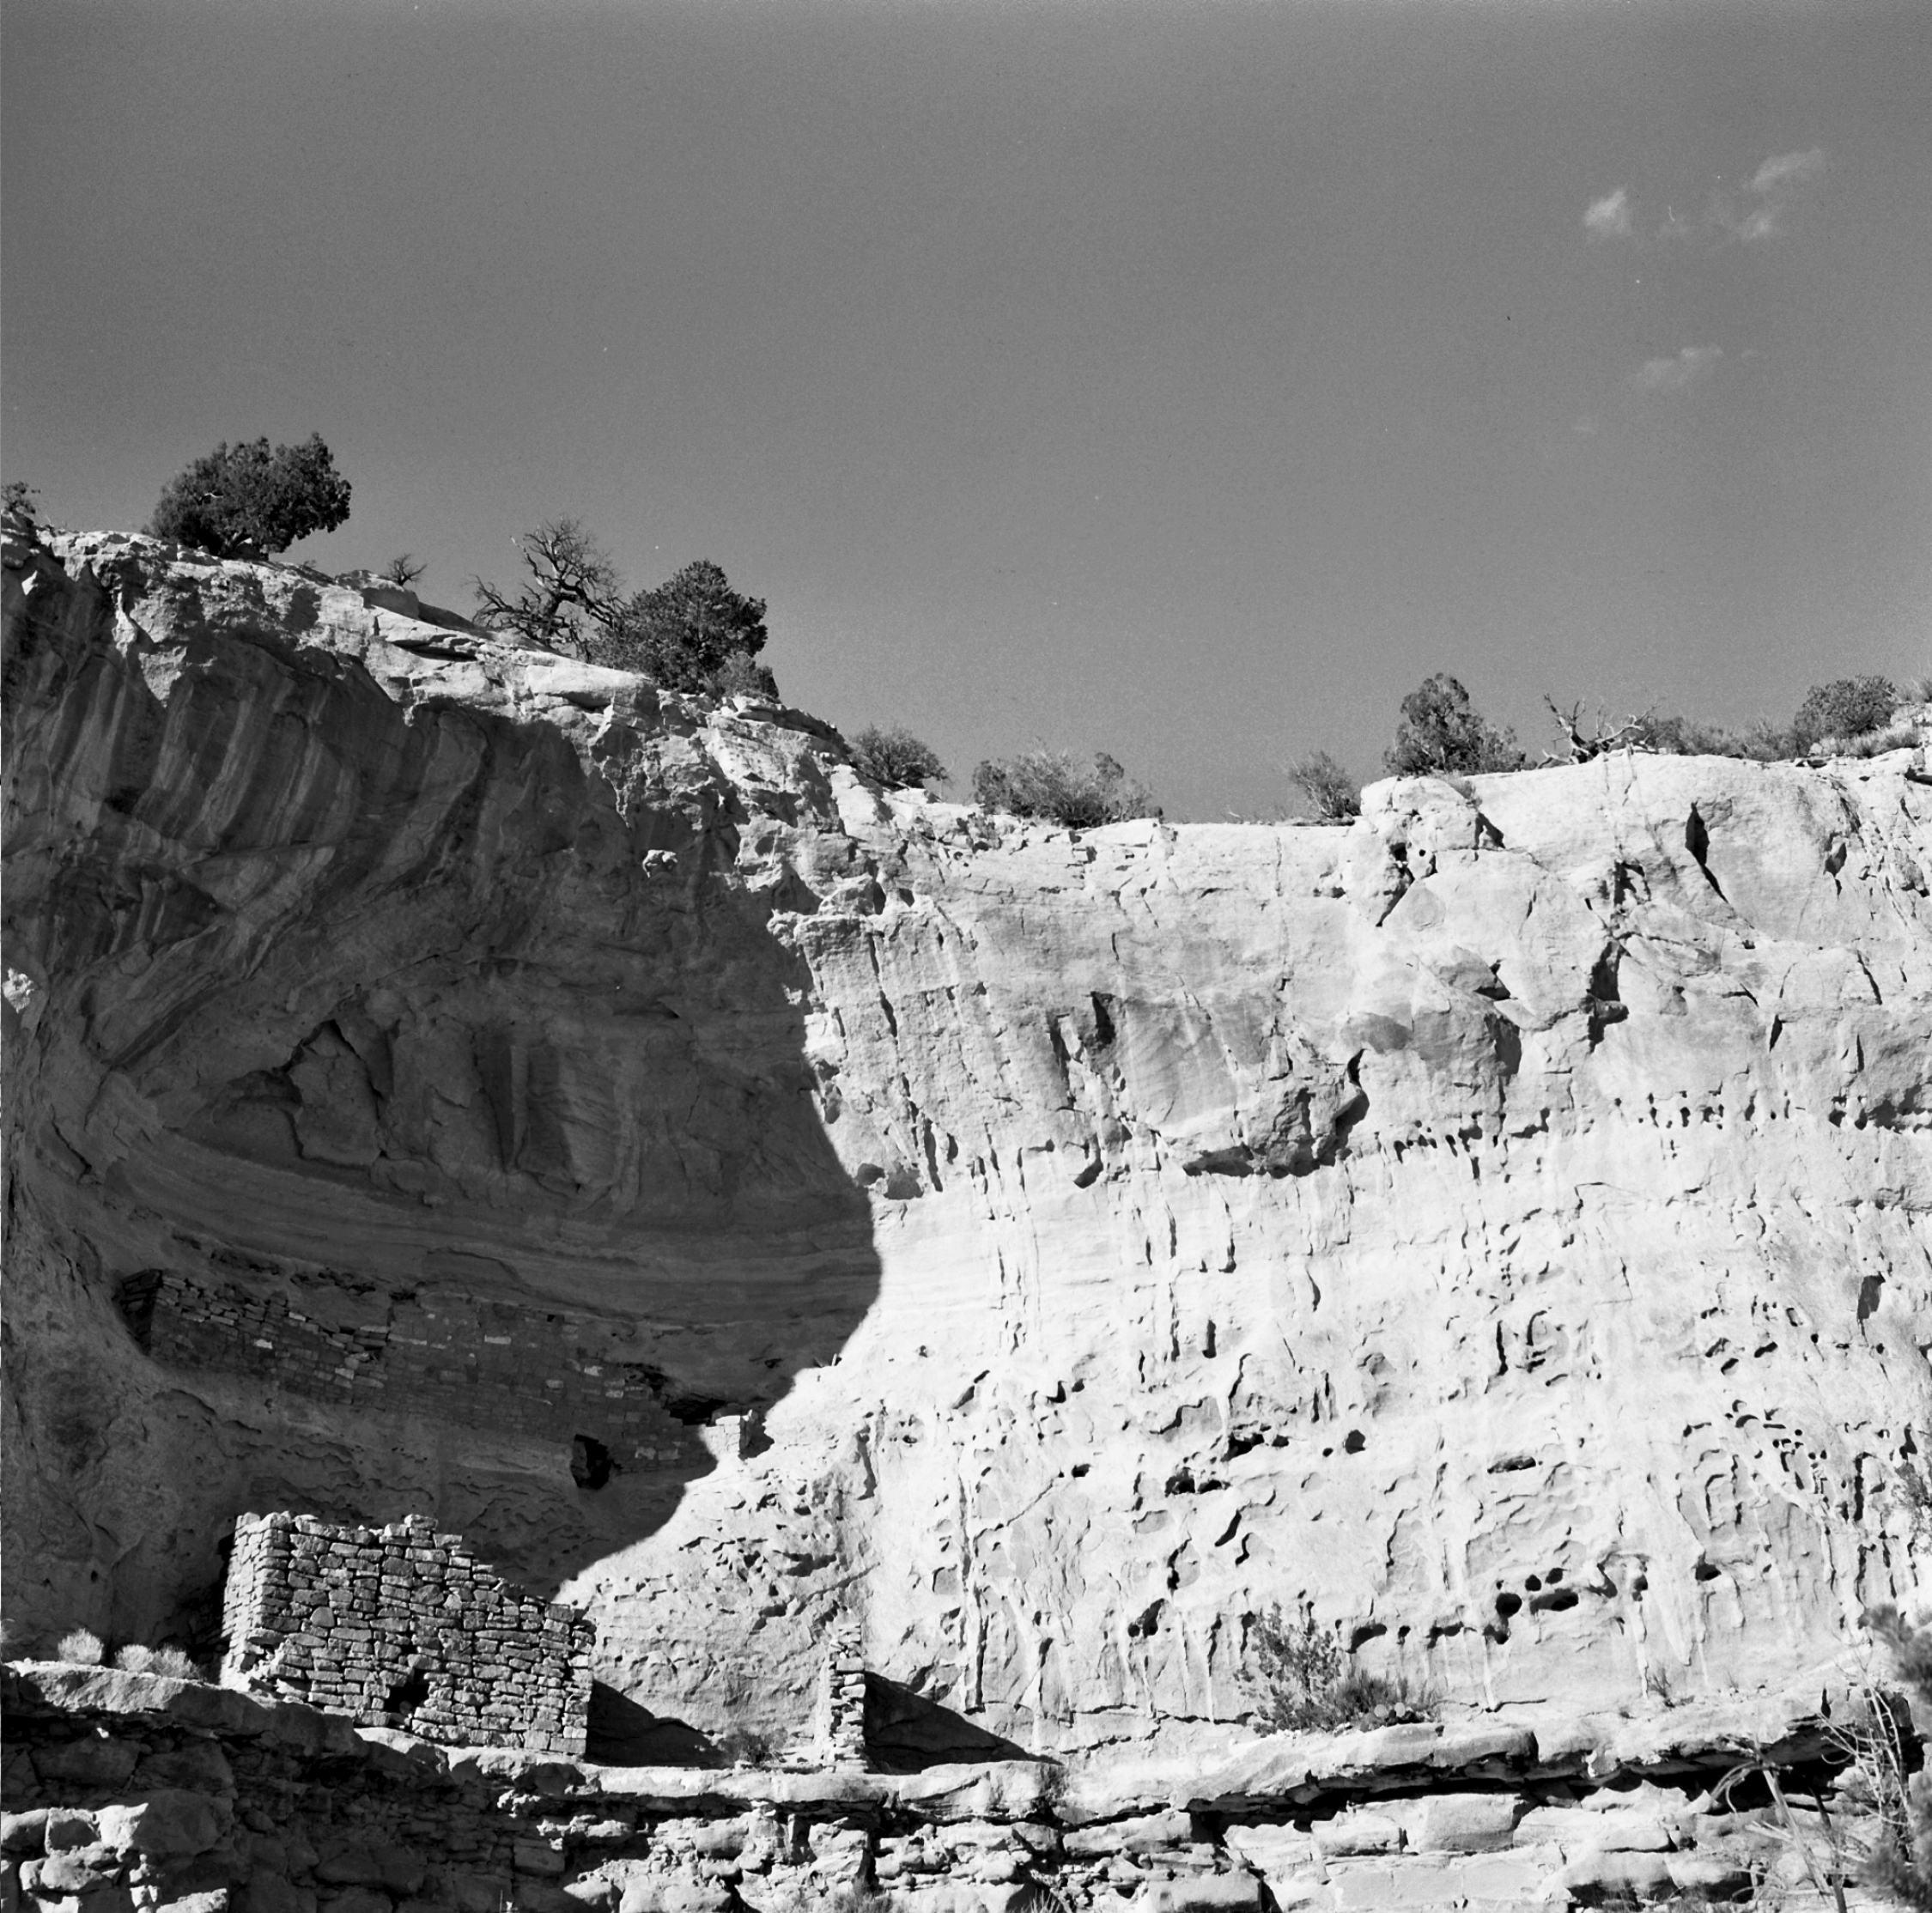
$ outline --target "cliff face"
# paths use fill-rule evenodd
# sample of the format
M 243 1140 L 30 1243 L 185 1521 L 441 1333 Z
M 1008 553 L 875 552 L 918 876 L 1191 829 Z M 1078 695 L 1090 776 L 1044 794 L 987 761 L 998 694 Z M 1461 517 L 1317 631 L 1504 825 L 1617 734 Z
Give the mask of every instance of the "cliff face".
M 1833 1653 L 1860 1605 L 1909 1589 L 1916 1563 L 1895 1479 L 1932 1403 L 1932 789 L 1910 752 L 1822 769 L 1630 756 L 1503 778 L 1377 785 L 1354 828 L 1127 825 L 1071 836 L 863 786 L 835 737 L 798 714 L 662 698 L 639 681 L 412 617 L 380 594 L 100 534 L 8 556 L 8 1604 L 27 1636 L 83 1622 L 135 1637 L 191 1625 L 219 1578 L 221 1536 L 250 1507 L 372 1521 L 428 1511 L 508 1574 L 592 1607 L 605 1681 L 662 1717 L 795 1720 L 830 1616 L 860 1612 L 875 1673 L 1023 1746 L 1237 1740 L 1245 1616 L 1276 1602 L 1340 1623 L 1365 1659 L 1431 1679 L 1452 1701 L 1599 1706 L 1782 1679 Z

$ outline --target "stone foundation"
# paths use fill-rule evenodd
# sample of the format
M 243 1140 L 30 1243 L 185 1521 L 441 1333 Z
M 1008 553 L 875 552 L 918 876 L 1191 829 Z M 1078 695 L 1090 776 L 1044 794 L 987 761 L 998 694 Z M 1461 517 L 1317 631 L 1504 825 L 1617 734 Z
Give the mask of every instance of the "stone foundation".
M 447 1744 L 523 1747 L 549 1753 L 582 1754 L 586 1744 L 594 1630 L 579 1610 L 526 1596 L 475 1559 L 457 1535 L 438 1533 L 426 1517 L 377 1528 L 335 1527 L 310 1516 L 244 1515 L 238 1520 L 224 1599 L 224 1681 L 309 1703 L 368 1726 L 395 1728 Z

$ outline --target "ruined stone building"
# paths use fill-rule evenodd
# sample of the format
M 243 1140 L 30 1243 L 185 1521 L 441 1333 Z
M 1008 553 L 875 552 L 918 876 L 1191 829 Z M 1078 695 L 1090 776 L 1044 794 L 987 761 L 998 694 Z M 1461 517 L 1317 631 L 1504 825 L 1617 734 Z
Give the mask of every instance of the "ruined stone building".
M 580 1757 L 586 1749 L 594 1628 L 578 1609 L 536 1599 L 506 1582 L 470 1552 L 458 1535 L 437 1533 L 428 1517 L 411 1517 L 384 1527 L 337 1527 L 311 1516 L 280 1513 L 239 1518 L 225 1592 L 223 1679 L 447 1744 L 507 1746 Z

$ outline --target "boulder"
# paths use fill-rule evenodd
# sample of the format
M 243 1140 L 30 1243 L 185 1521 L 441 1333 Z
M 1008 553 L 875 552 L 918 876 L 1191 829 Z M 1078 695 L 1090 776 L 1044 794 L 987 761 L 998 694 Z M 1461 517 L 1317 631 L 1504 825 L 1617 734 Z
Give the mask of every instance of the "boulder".
M 1448 1793 L 1426 1797 L 1417 1817 L 1412 1843 L 1421 1853 L 1484 1853 L 1510 1846 L 1523 1804 L 1516 1795 L 1505 1793 Z
M 97 1728 L 64 1740 L 40 1743 L 34 1750 L 34 1764 L 43 1783 L 51 1787 L 108 1789 L 122 1786 L 131 1776 L 142 1752 L 137 1743 L 112 1737 Z
M 33 1855 L 44 1849 L 47 1819 L 51 1813 L 61 1811 L 42 1807 L 0 1814 L 0 1850 L 9 1855 Z
M 214 1740 L 197 1737 L 175 1748 L 144 1755 L 135 1770 L 131 1784 L 139 1789 L 179 1789 L 231 1795 L 234 1789 L 234 1775 L 227 1756 Z
M 214 1847 L 226 1831 L 227 1820 L 215 1801 L 204 1795 L 181 1789 L 159 1789 L 137 1801 L 111 1805 L 100 1809 L 97 1816 L 103 1843 L 117 1850 L 135 1852 L 152 1860 L 170 1860 L 201 1854 Z
M 1382 1854 L 1399 1851 L 1403 1843 L 1403 1830 L 1395 1819 L 1371 1810 L 1353 1810 L 1339 1814 L 1333 1819 L 1315 1822 L 1311 1830 L 1314 1847 L 1325 1857 Z
M 316 1894 L 296 1888 L 283 1874 L 258 1867 L 252 1871 L 246 1880 L 234 1890 L 231 1897 L 232 1913 L 315 1913 Z
M 29 1892 L 37 1896 L 88 1892 L 125 1871 L 125 1856 L 106 1846 L 99 1844 L 48 1854 L 44 1859 L 28 1861 L 22 1870 L 22 1879 Z

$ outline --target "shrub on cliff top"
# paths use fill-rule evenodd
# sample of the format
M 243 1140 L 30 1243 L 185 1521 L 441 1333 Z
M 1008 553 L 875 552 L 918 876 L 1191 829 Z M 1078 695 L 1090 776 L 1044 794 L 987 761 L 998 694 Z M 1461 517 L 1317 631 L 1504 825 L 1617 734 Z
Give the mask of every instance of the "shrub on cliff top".
M 1385 768 L 1398 775 L 1491 773 L 1519 769 L 1526 762 L 1511 731 L 1492 727 L 1475 709 L 1465 687 L 1451 675 L 1438 672 L 1403 699 L 1396 737 L 1384 755 Z
M 690 692 L 719 691 L 719 677 L 726 671 L 761 689 L 770 676 L 750 662 L 767 642 L 766 602 L 735 592 L 721 568 L 707 559 L 685 565 L 658 587 L 637 593 L 620 604 L 592 647 L 595 661 L 641 672 L 668 689 Z
M 350 485 L 336 470 L 329 447 L 317 434 L 299 445 L 270 446 L 266 438 L 229 446 L 225 441 L 167 483 L 147 527 L 149 534 L 195 547 L 221 556 L 266 556 L 313 532 L 333 531 L 349 516 Z
M 1319 822 L 1346 822 L 1360 815 L 1360 788 L 1337 760 L 1325 751 L 1317 751 L 1294 762 L 1290 767 L 1290 780 L 1300 789 Z
M 83 1665 L 97 1666 L 102 1663 L 105 1655 L 105 1644 L 100 1636 L 85 1628 L 76 1628 L 62 1637 L 55 1647 L 55 1657 L 61 1661 Z
M 44 520 L 36 501 L 38 489 L 22 479 L 7 480 L 0 489 L 0 520 L 8 532 L 27 538 L 38 538 L 45 529 Z
M 764 602 L 736 592 L 720 568 L 705 559 L 686 565 L 655 589 L 629 593 L 613 561 L 578 519 L 564 517 L 547 521 L 516 541 L 527 576 L 512 591 L 477 578 L 477 622 L 487 629 L 513 632 L 532 643 L 596 664 L 639 673 L 666 689 L 719 696 L 743 695 L 775 701 L 779 694 L 771 671 L 755 659 L 768 640 Z
M 1036 748 L 1010 760 L 982 762 L 975 770 L 972 787 L 975 802 L 983 809 L 1048 819 L 1072 829 L 1161 814 L 1146 788 L 1128 780 L 1122 765 L 1103 752 L 1085 764 L 1069 753 Z
M 860 774 L 888 788 L 911 788 L 945 780 L 948 774 L 934 751 L 903 727 L 866 726 L 850 738 L 853 765 Z
M 1711 755 L 1765 762 L 1782 762 L 1821 754 L 1864 757 L 1916 744 L 1919 728 L 1909 717 L 1893 722 L 1895 715 L 1915 701 L 1915 688 L 1876 675 L 1813 686 L 1788 725 L 1758 719 L 1739 731 L 1703 723 L 1652 708 L 1637 714 L 1613 732 L 1601 725 L 1595 738 L 1582 737 L 1575 722 L 1580 704 L 1566 714 L 1546 699 L 1569 740 L 1568 757 L 1577 762 L 1612 748 L 1677 755 Z
M 1826 739 L 1848 740 L 1885 728 L 1900 701 L 1899 693 L 1890 679 L 1877 675 L 1835 681 L 1812 687 L 1794 716 L 1789 732 L 1795 754 L 1807 754 Z

